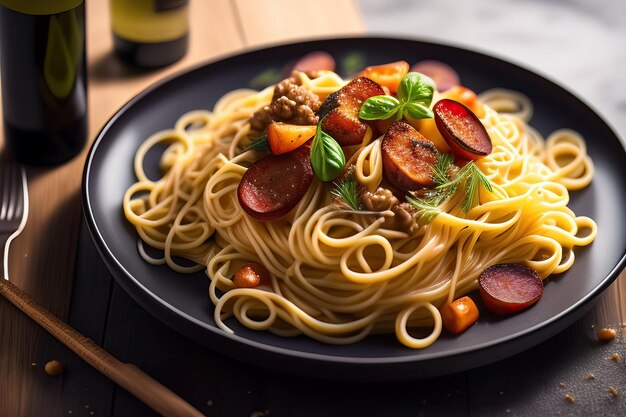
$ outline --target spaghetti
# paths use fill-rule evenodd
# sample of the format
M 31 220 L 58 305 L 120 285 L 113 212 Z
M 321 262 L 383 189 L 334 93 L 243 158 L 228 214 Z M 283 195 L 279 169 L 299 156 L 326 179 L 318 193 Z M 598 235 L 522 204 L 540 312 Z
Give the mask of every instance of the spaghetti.
M 545 140 L 527 123 L 532 113 L 532 104 L 521 94 L 500 90 L 481 94 L 482 121 L 493 143 L 493 152 L 475 163 L 493 186 L 493 191 L 480 190 L 479 203 L 465 214 L 451 200 L 443 204 L 441 214 L 409 233 L 392 226 L 393 211 L 356 211 L 335 207 L 329 184 L 315 179 L 301 201 L 287 215 L 273 221 L 257 221 L 242 210 L 237 198 L 237 188 L 247 168 L 258 158 L 257 152 L 244 150 L 251 140 L 249 117 L 272 100 L 273 87 L 261 91 L 235 90 L 218 100 L 213 111 L 193 111 L 182 116 L 171 130 L 161 131 L 149 137 L 136 153 L 134 168 L 138 181 L 127 190 L 123 203 L 125 217 L 137 228 L 141 255 L 152 264 L 165 264 L 179 272 L 192 272 L 204 269 L 210 280 L 210 295 L 217 325 L 227 332 L 233 332 L 224 321 L 232 316 L 251 330 L 267 330 L 281 336 L 305 335 L 325 343 L 341 344 L 354 343 L 373 333 L 394 333 L 402 344 L 412 348 L 423 348 L 433 343 L 443 330 L 439 307 L 477 288 L 477 277 L 486 268 L 497 263 L 520 263 L 534 268 L 542 279 L 570 268 L 575 260 L 573 248 L 590 244 L 597 234 L 596 224 L 589 217 L 576 216 L 567 206 L 570 191 L 586 187 L 593 177 L 593 165 L 586 152 L 584 139 L 571 130 L 558 130 Z M 368 129 L 364 142 L 344 149 L 357 181 L 366 189 L 374 192 L 384 179 L 380 140 Z M 263 264 L 271 273 L 271 284 L 253 288 L 237 288 L 233 283 L 234 272 L 249 260 Z M 345 85 L 345 81 L 331 71 L 312 79 L 301 73 L 302 85 L 322 100 Z M 150 180 L 143 169 L 146 152 L 159 143 L 169 144 L 161 159 L 162 178 Z M 143 244 L 163 251 L 163 258 L 150 257 L 144 249 Z M 192 261 L 197 265 L 185 267 L 175 260 L 178 256 Z M 427 328 L 427 336 L 417 337 L 413 328 Z

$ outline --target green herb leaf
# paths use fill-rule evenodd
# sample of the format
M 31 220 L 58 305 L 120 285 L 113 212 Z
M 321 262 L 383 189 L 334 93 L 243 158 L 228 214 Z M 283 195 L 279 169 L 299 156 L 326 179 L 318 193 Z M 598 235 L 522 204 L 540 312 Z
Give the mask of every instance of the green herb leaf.
M 280 68 L 270 68 L 256 75 L 249 83 L 251 88 L 264 88 L 272 84 L 274 84 L 280 81 L 281 72 Z
M 333 180 L 340 174 L 344 167 L 345 163 L 345 156 L 341 147 L 332 137 L 321 129 L 322 119 L 318 124 L 317 130 L 312 143 L 310 154 L 312 168 L 317 177 L 326 182 Z
M 432 173 L 434 181 L 439 185 L 446 184 L 449 180 L 448 172 L 454 161 L 454 157 L 450 154 L 444 153 L 439 155 L 436 163 L 433 168 Z
M 398 111 L 400 102 L 395 97 L 383 95 L 368 98 L 363 104 L 359 113 L 359 118 L 366 120 L 372 120 L 387 119 L 393 116 Z
M 344 57 L 341 61 L 342 64 L 343 74 L 346 78 L 350 78 L 359 72 L 359 70 L 365 67 L 365 58 L 363 54 L 359 52 L 351 52 Z
M 420 212 L 420 219 L 427 223 L 429 223 L 442 211 L 438 208 L 442 201 L 439 193 L 438 196 L 424 199 L 418 198 L 414 198 L 410 196 L 406 196 L 406 201 L 414 207 Z
M 415 72 L 409 72 L 401 81 L 398 88 L 398 100 L 406 102 L 416 102 L 427 107 L 430 106 L 432 100 L 435 87 L 434 81 L 429 77 L 423 74 Z
M 492 192 L 492 187 L 489 181 L 480 170 L 473 162 L 469 162 L 462 168 L 458 172 L 453 178 L 450 178 L 448 171 L 453 165 L 453 156 L 449 154 L 441 154 L 432 169 L 432 175 L 434 180 L 438 185 L 433 189 L 426 192 L 420 199 L 412 196 L 407 196 L 406 200 L 417 209 L 422 212 L 422 217 L 428 221 L 432 221 L 440 211 L 439 206 L 444 202 L 453 196 L 460 190 L 463 194 L 461 205 L 461 210 L 465 212 L 469 211 L 478 204 L 479 189 L 481 185 L 490 192 Z
M 340 199 L 353 210 L 357 211 L 361 209 L 361 205 L 359 196 L 360 188 L 360 184 L 356 180 L 352 174 L 340 180 L 333 183 L 334 187 L 331 191 L 332 195 Z
M 383 95 L 371 97 L 364 102 L 359 113 L 359 117 L 364 120 L 382 120 L 392 118 L 395 114 L 397 121 L 408 115 L 415 119 L 432 118 L 433 114 L 429 107 L 432 101 L 434 90 L 434 83 L 432 79 L 420 73 L 410 72 L 400 82 L 397 100 L 395 97 Z
M 251 143 L 246 147 L 244 151 L 249 151 L 249 150 L 261 152 L 264 152 L 270 149 L 268 137 L 265 135 L 258 138 Z
M 433 118 L 433 114 L 432 110 L 428 107 L 422 104 L 414 102 L 409 102 L 404 105 L 403 112 L 404 115 L 408 115 L 415 119 Z
M 482 185 L 491 193 L 492 189 L 490 182 L 472 161 L 465 166 L 469 166 L 468 173 L 465 182 L 465 193 L 461 208 L 465 212 L 467 212 L 473 208 L 478 202 L 478 198 L 479 186 Z

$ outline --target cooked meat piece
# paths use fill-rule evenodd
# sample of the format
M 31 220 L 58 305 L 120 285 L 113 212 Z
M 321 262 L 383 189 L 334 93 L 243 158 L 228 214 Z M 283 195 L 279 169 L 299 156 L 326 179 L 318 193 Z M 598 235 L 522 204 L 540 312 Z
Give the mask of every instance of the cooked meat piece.
M 272 102 L 255 112 L 250 119 L 251 129 L 259 133 L 264 131 L 269 123 L 273 121 L 278 121 L 298 125 L 315 125 L 318 121 L 318 117 L 314 114 L 319 108 L 321 103 L 318 97 L 313 93 L 301 85 L 300 77 L 295 74 L 293 76 L 285 79 L 278 83 L 274 88 L 274 92 Z
M 399 203 L 398 199 L 396 198 L 390 190 L 380 187 L 373 193 L 367 191 L 363 191 L 360 196 L 362 204 L 367 210 L 376 211 L 383 211 L 388 210 Z
M 418 221 L 417 210 L 413 206 L 408 203 L 401 203 L 392 207 L 391 209 L 394 213 L 394 219 L 397 229 L 408 233 L 412 233 L 418 229 L 419 225 Z
M 412 233 L 416 231 L 419 226 L 417 210 L 411 205 L 405 202 L 401 203 L 398 200 L 389 189 L 379 187 L 374 194 L 364 190 L 360 195 L 361 201 L 365 209 L 373 211 L 380 211 L 391 210 L 394 214 L 393 218 L 389 220 L 391 228 L 408 233 Z

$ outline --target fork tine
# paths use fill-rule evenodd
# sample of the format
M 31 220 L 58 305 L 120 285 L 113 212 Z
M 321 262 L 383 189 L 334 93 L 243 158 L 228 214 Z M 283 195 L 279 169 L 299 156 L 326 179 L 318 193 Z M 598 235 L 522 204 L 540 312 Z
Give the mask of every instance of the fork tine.
M 25 175 L 25 171 L 23 167 L 20 166 L 16 169 L 18 178 L 16 182 L 17 184 L 17 199 L 14 211 L 14 215 L 17 220 L 22 217 L 24 213 L 24 199 L 25 197 L 24 192 Z
M 9 186 L 9 191 L 8 206 L 6 216 L 7 220 L 12 221 L 14 218 L 15 209 L 18 196 L 22 190 L 18 189 L 17 168 L 13 165 L 7 166 L 8 172 L 8 176 L 10 181 Z
M 7 170 L 6 166 L 0 166 L 0 184 L 2 195 L 1 193 L 2 200 L 0 210 L 0 220 L 5 220 L 8 206 L 8 193 L 9 179 L 7 174 Z

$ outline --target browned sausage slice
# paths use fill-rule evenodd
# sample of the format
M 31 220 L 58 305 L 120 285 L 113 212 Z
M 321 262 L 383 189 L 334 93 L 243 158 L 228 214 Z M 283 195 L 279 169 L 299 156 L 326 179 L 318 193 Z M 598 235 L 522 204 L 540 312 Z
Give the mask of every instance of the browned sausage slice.
M 394 122 L 383 138 L 382 143 L 383 169 L 386 179 L 395 186 L 406 191 L 410 191 L 433 186 L 432 169 L 438 158 L 438 151 L 434 144 L 423 136 L 409 124 L 402 122 Z
M 460 85 L 460 79 L 458 74 L 452 67 L 445 63 L 437 60 L 424 60 L 415 64 L 411 69 L 412 72 L 418 72 L 428 76 L 429 77 L 434 80 L 438 91 L 445 91 L 455 86 Z
M 493 148 L 491 140 L 484 126 L 475 114 L 467 107 L 462 103 L 449 99 L 442 99 L 435 104 L 433 111 L 436 125 L 440 133 L 446 142 L 456 155 L 464 159 L 471 160 L 476 160 L 485 156 L 491 153 Z
M 359 112 L 364 101 L 371 97 L 385 94 L 383 88 L 375 82 L 365 77 L 358 77 L 328 97 L 323 103 L 318 113 L 322 117 L 326 116 L 322 125 L 323 130 L 335 139 L 341 146 L 354 145 L 362 142 L 366 131 L 367 125 L 358 118 Z
M 244 211 L 253 218 L 261 220 L 269 220 L 281 217 L 293 209 L 303 197 L 310 185 L 314 176 L 310 161 L 310 142 L 288 153 L 277 155 L 269 155 L 257 161 L 250 166 L 243 176 L 237 190 L 239 203 Z
M 479 284 L 481 297 L 485 305 L 490 312 L 500 315 L 511 314 L 525 309 L 533 305 L 541 298 L 544 288 L 543 283 L 536 271 L 523 265 L 517 264 L 496 264 L 484 270 L 479 277 Z
M 335 71 L 335 61 L 333 57 L 328 52 L 324 51 L 314 51 L 303 56 L 298 60 L 294 66 L 293 70 L 296 71 L 306 72 L 313 71 L 322 70 Z

